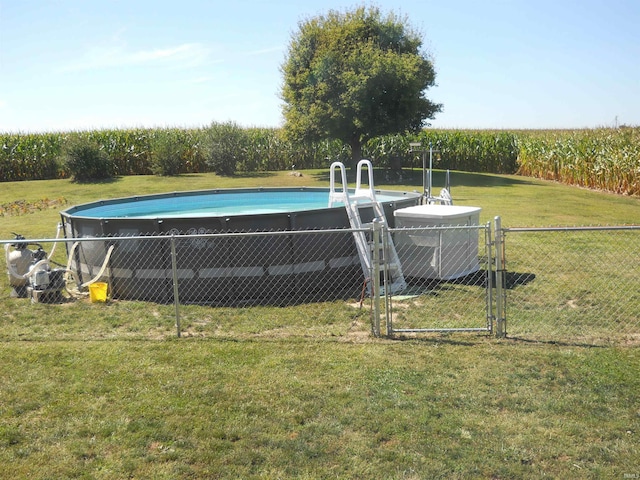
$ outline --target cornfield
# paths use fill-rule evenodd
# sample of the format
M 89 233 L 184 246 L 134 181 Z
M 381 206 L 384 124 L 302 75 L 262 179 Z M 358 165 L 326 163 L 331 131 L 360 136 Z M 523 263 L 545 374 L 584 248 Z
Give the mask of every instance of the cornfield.
M 518 135 L 519 163 L 519 174 L 558 181 L 563 183 L 628 195 L 640 195 L 640 128 L 623 127 L 618 129 L 605 128 L 593 130 L 559 131 L 546 131 L 522 133 Z
M 628 195 L 640 195 L 640 127 L 622 127 L 617 129 L 498 131 L 468 130 L 438 130 L 426 129 L 416 135 L 389 135 L 372 139 L 363 146 L 363 155 L 373 160 L 375 165 L 384 168 L 399 163 L 406 167 L 422 166 L 421 153 L 410 148 L 410 142 L 420 142 L 426 151 L 431 144 L 435 152 L 434 168 L 487 173 L 519 174 Z M 170 136 L 182 143 L 179 173 L 195 173 L 212 171 L 207 162 L 206 134 L 221 125 L 215 124 L 198 129 L 133 129 L 31 134 L 0 133 L 0 181 L 11 181 L 70 177 L 62 159 L 63 148 L 73 138 L 84 137 L 96 141 L 112 160 L 116 175 L 152 174 L 153 170 L 153 147 L 159 137 Z M 316 168 L 326 168 L 335 160 L 347 161 L 350 156 L 349 148 L 337 141 L 323 141 L 310 144 L 295 143 L 286 138 L 282 129 L 268 128 L 244 128 L 237 140 L 236 171 L 245 172 Z
M 64 177 L 64 173 L 59 170 L 58 159 L 61 153 L 63 145 L 66 139 L 64 134 L 0 134 L 0 180 L 5 181 L 36 180 Z
M 422 166 L 421 151 L 426 151 L 432 148 L 434 152 L 434 168 L 491 173 L 514 173 L 517 169 L 517 160 L 518 156 L 516 136 L 512 133 L 507 131 L 489 131 L 439 130 L 424 130 L 417 136 L 397 135 L 391 135 L 372 139 L 365 146 L 363 150 L 364 156 L 376 160 L 378 165 L 389 166 L 389 162 L 395 158 L 403 159 L 406 166 Z M 414 142 L 422 143 L 420 149 L 412 152 L 409 145 Z
M 97 142 L 113 162 L 116 175 L 146 175 L 152 173 L 153 152 L 152 147 L 159 137 L 175 137 L 183 145 L 180 173 L 197 173 L 211 171 L 206 161 L 207 154 L 205 140 L 207 133 L 223 125 L 213 124 L 202 129 L 140 129 L 30 134 L 0 133 L 0 181 L 12 181 L 63 178 L 70 177 L 63 161 L 64 146 L 74 139 L 85 138 Z M 287 141 L 280 129 L 266 128 L 243 128 L 241 137 L 237 142 L 237 170 L 243 172 L 286 170 L 294 166 L 299 169 L 325 167 L 336 159 L 346 160 L 349 156 L 347 149 L 338 141 L 324 141 L 311 144 L 295 144 Z

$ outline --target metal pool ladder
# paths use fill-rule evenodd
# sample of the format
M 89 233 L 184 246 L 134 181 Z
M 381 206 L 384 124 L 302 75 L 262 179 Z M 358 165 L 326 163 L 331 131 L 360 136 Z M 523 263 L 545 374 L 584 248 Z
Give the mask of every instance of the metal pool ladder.
M 372 223 L 363 223 L 360 214 L 360 207 L 371 207 L 374 213 L 374 217 L 381 225 L 387 241 L 382 244 L 387 246 L 388 260 L 382 252 L 379 258 L 384 258 L 382 265 L 387 268 L 386 273 L 389 279 L 388 286 L 390 293 L 395 294 L 400 292 L 406 288 L 406 284 L 397 252 L 390 233 L 387 228 L 387 223 L 383 208 L 377 200 L 375 195 L 373 181 L 373 167 L 369 160 L 363 159 L 358 162 L 357 169 L 356 187 L 354 193 L 350 195 L 347 187 L 346 172 L 344 164 L 340 162 L 333 162 L 330 168 L 330 180 L 329 207 L 333 207 L 338 203 L 344 203 L 351 227 L 360 230 L 353 232 L 355 242 L 358 252 L 362 269 L 366 279 L 370 278 L 373 271 L 372 258 L 373 242 L 368 241 L 366 232 L 361 229 L 372 228 Z M 336 167 L 340 170 L 342 189 L 336 192 L 335 184 L 335 173 Z M 366 165 L 368 173 L 368 187 L 363 188 L 361 184 L 362 176 L 362 169 Z

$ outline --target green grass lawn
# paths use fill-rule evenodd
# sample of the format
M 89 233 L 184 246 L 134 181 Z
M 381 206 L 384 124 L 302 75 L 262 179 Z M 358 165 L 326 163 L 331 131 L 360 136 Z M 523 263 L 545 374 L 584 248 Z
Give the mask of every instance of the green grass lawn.
M 633 478 L 640 475 L 640 351 L 637 347 L 613 346 L 596 347 L 570 343 L 538 343 L 468 334 L 435 336 L 403 340 L 375 339 L 368 335 L 368 312 L 346 304 L 226 309 L 186 306 L 181 310 L 187 336 L 175 338 L 172 306 L 141 302 L 114 302 L 103 306 L 82 301 L 60 305 L 33 305 L 23 299 L 11 299 L 5 274 L 0 281 L 0 478 L 310 478 L 594 478 Z M 177 177 L 126 177 L 99 184 L 75 184 L 66 180 L 4 183 L 0 192 L 0 238 L 9 239 L 14 231 L 31 238 L 54 236 L 60 208 L 98 199 L 166 191 L 247 186 L 328 186 L 326 169 L 291 177 L 287 172 L 228 178 L 206 174 Z M 624 224 L 639 223 L 640 199 L 614 196 L 515 176 L 478 175 L 452 172 L 453 195 L 457 204 L 482 206 L 482 222 L 501 215 L 505 226 Z M 379 181 L 380 188 L 421 189 L 421 172 L 415 171 L 399 183 Z M 433 185 L 444 184 L 438 172 Z
M 299 338 L 282 339 L 132 341 L 128 340 L 16 341 L 3 343 L 0 352 L 2 381 L 0 421 L 1 478 L 508 478 L 617 478 L 638 472 L 640 417 L 638 403 L 640 356 L 637 349 L 596 348 L 553 345 L 532 345 L 472 337 L 404 342 L 374 341 L 361 343 Z

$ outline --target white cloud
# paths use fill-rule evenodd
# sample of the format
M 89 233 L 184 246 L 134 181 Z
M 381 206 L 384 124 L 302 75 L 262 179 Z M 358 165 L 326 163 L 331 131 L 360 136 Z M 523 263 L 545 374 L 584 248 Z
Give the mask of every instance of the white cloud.
M 139 66 L 160 64 L 175 68 L 185 68 L 199 66 L 206 62 L 209 56 L 209 49 L 200 43 L 186 43 L 181 45 L 148 50 L 129 51 L 121 46 L 106 48 L 95 48 L 88 51 L 82 60 L 63 67 L 61 71 L 68 72 L 129 66 Z
M 205 76 L 201 77 L 198 77 L 193 79 L 188 83 L 193 84 L 197 84 L 208 83 L 216 79 L 216 77 L 212 76 Z
M 162 61 L 166 61 L 184 64 L 192 64 L 197 65 L 203 63 L 207 56 L 209 51 L 200 44 L 192 43 L 169 48 L 135 52 L 129 55 L 124 58 L 125 62 L 133 64 Z
M 243 56 L 257 56 L 278 52 L 282 51 L 285 49 L 281 46 L 276 46 L 278 47 L 272 47 L 254 50 L 254 51 L 245 52 Z

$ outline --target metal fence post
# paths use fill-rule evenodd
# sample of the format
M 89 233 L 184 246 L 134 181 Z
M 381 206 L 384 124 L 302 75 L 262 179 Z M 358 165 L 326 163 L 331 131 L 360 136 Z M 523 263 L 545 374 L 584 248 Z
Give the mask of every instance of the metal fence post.
M 385 224 L 380 232 L 382 240 L 382 248 L 383 256 L 381 260 L 383 266 L 382 277 L 383 275 L 384 295 L 385 322 L 386 328 L 386 335 L 390 337 L 393 335 L 392 317 L 392 305 L 391 307 L 392 294 L 390 286 L 389 265 L 389 260 L 391 256 L 389 252 L 390 247 L 388 239 L 391 237 L 388 234 L 388 226 Z
M 373 309 L 372 328 L 372 334 L 376 337 L 380 337 L 380 256 L 382 224 L 377 218 L 372 221 L 373 235 L 373 243 L 371 276 L 372 294 Z
M 486 280 L 486 313 L 488 330 L 492 333 L 494 333 L 495 323 L 495 316 L 493 299 L 494 279 L 494 264 L 492 252 L 494 243 L 493 234 L 491 226 L 491 222 L 487 222 L 485 228 L 485 250 L 487 258 L 486 263 L 487 267 Z
M 495 222 L 495 243 L 496 283 L 496 337 L 501 338 L 506 336 L 506 313 L 505 266 L 505 256 L 503 231 L 501 225 L 501 218 L 497 215 L 494 220 Z
M 180 315 L 179 308 L 179 290 L 178 286 L 177 263 L 177 259 L 175 241 L 175 236 L 171 235 L 170 243 L 171 247 L 172 278 L 173 280 L 173 288 L 175 311 L 177 337 L 181 337 Z

